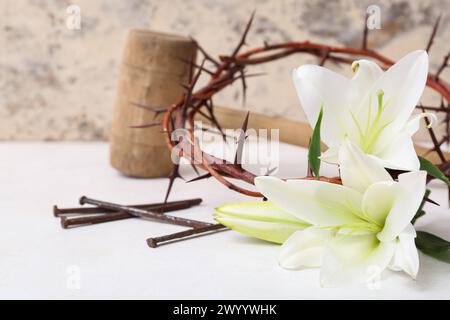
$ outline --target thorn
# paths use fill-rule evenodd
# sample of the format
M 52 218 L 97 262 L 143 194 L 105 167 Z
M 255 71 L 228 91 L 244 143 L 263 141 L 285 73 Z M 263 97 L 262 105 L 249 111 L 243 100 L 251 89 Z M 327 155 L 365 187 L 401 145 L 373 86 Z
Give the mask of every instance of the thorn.
M 129 128 L 134 128 L 139 129 L 144 128 L 148 128 L 156 126 L 161 125 L 161 122 L 159 121 L 154 122 L 149 124 L 137 125 L 130 125 Z
M 195 130 L 199 130 L 201 129 L 202 131 L 210 134 L 219 135 L 222 137 L 224 137 L 225 134 L 225 140 L 226 142 L 226 138 L 232 138 L 232 137 L 223 133 L 224 132 L 216 131 L 215 129 L 211 128 L 200 128 L 197 126 L 196 125 Z
M 439 76 L 448 65 L 448 62 L 450 58 L 450 51 L 444 58 L 443 62 L 439 68 L 435 76 L 435 79 L 436 81 L 439 80 Z
M 206 102 L 206 106 L 209 112 L 210 116 L 212 120 L 213 125 L 218 129 L 222 136 L 223 141 L 226 142 L 226 135 L 216 117 L 215 118 L 214 110 L 214 106 L 213 102 L 212 97 L 207 101 Z
M 368 13 L 365 14 L 364 23 L 363 37 L 362 44 L 362 48 L 363 50 L 367 50 L 367 46 L 368 32 L 367 22 L 369 15 Z
M 250 112 L 247 112 L 247 114 L 242 125 L 240 134 L 239 135 L 237 143 L 237 147 L 234 161 L 234 165 L 239 166 L 237 167 L 242 168 L 242 155 L 245 142 L 246 138 L 246 133 L 248 125 L 248 121 Z
M 175 122 L 172 116 L 170 119 L 170 124 L 172 128 L 172 130 L 175 130 Z
M 226 86 L 231 84 L 242 77 L 242 75 L 238 75 L 240 76 L 236 76 L 230 79 L 224 79 L 223 81 L 215 83 L 215 86 Z M 255 73 L 253 74 L 249 74 L 245 76 L 248 80 L 248 78 L 260 76 L 268 74 L 266 73 Z
M 319 66 L 324 66 L 324 65 L 326 61 L 329 57 L 330 50 L 328 49 L 324 51 L 323 54 L 323 55 L 319 63 Z
M 245 107 L 246 101 L 247 86 L 246 82 L 245 75 L 245 70 L 243 66 L 240 71 L 241 76 L 242 88 L 243 100 L 242 102 Z
M 200 174 L 194 162 L 190 161 L 190 164 L 192 168 L 197 175 L 201 175 Z
M 193 90 L 201 74 L 205 61 L 205 59 L 204 58 L 201 64 L 201 67 L 197 72 L 196 74 L 189 85 L 188 86 L 187 91 L 184 98 L 184 102 L 182 107 L 183 117 L 187 116 L 186 115 L 186 112 L 191 100 L 192 96 Z M 184 117 L 182 120 L 184 124 Z
M 180 83 L 179 82 L 179 86 L 180 86 L 186 90 L 187 92 L 189 89 L 189 85 L 184 84 Z
M 215 75 L 213 74 L 215 73 L 197 64 L 191 60 L 187 60 L 183 58 L 178 58 L 180 61 L 186 64 L 190 64 L 189 65 L 194 68 L 200 69 L 211 75 Z
M 267 75 L 267 72 L 262 72 L 258 73 L 248 74 L 246 76 L 247 78 L 252 77 L 257 77 Z
M 445 138 L 447 144 L 449 144 L 450 142 L 450 108 L 448 102 L 446 107 L 445 105 L 444 98 L 442 95 L 441 100 L 441 108 L 445 109 L 446 111 L 445 122 L 446 127 L 445 128 L 446 133 Z
M 255 15 L 255 11 L 253 11 L 243 33 L 240 40 L 238 44 L 234 50 L 231 56 L 234 57 L 236 56 L 243 45 L 245 44 L 247 35 L 249 31 L 253 21 Z
M 425 110 L 437 112 L 448 112 L 447 108 L 445 106 L 443 107 L 441 103 L 441 106 L 418 106 L 416 107 L 423 108 Z
M 427 198 L 424 199 L 425 201 L 431 203 L 435 205 L 440 206 L 440 204 L 433 200 L 427 197 Z
M 174 164 L 174 165 L 170 174 L 168 178 L 169 178 L 169 183 L 167 191 L 165 196 L 164 203 L 167 203 L 168 198 L 172 188 L 174 182 L 176 178 L 180 178 L 179 171 L 179 164 Z
M 154 108 L 147 105 L 142 104 L 133 102 L 130 102 L 131 104 L 140 108 L 142 108 L 146 110 L 150 111 L 154 113 L 154 119 L 160 114 L 165 112 L 166 110 L 167 112 L 167 108 Z
M 198 50 L 201 52 L 205 59 L 213 63 L 216 67 L 220 65 L 220 63 L 216 60 L 202 48 L 196 40 L 191 37 L 191 40 L 195 42 L 196 45 Z
M 204 112 L 198 109 L 195 111 L 212 123 L 213 121 L 213 120 L 210 115 L 208 115 Z
M 436 35 L 441 18 L 442 15 L 440 14 L 436 20 L 433 27 L 432 32 L 429 39 L 426 49 L 426 50 L 428 54 L 430 50 L 432 45 L 433 45 L 434 39 Z
M 212 175 L 209 173 L 207 173 L 203 175 L 199 175 L 199 176 L 192 179 L 186 182 L 187 183 L 189 183 L 201 180 L 210 178 Z
M 133 105 L 150 111 L 155 112 L 163 112 L 167 109 L 165 108 L 154 108 L 150 106 L 134 102 L 129 102 Z
M 195 173 L 198 175 L 200 174 L 195 164 L 194 163 L 190 163 L 191 166 Z
M 274 168 L 269 168 L 266 173 L 265 176 L 269 176 L 279 168 L 277 167 L 272 167 Z
M 200 65 L 198 70 L 195 76 L 191 82 L 188 87 L 191 94 L 201 74 L 201 72 L 203 68 L 205 62 L 205 58 Z
M 194 65 L 193 67 L 194 61 L 194 52 L 191 53 L 191 54 L 189 66 L 189 72 L 188 77 L 189 81 L 191 81 L 194 73 Z

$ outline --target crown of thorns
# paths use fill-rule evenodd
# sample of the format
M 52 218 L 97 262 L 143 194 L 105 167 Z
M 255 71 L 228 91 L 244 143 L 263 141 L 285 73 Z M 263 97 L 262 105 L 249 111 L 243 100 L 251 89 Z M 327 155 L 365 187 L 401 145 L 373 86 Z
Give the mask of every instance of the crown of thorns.
M 192 59 L 188 61 L 182 60 L 190 66 L 190 83 L 184 86 L 186 92 L 167 108 L 155 108 L 151 106 L 138 105 L 158 115 L 163 114 L 162 120 L 147 124 L 134 126 L 138 128 L 146 128 L 154 126 L 161 126 L 165 135 L 168 148 L 172 151 L 176 148 L 175 152 L 189 161 L 196 172 L 199 176 L 189 181 L 196 181 L 212 177 L 230 189 L 249 196 L 262 197 L 261 193 L 236 185 L 229 178 L 241 180 L 250 185 L 254 183 L 255 175 L 242 167 L 240 159 L 244 145 L 245 139 L 239 139 L 235 158 L 233 162 L 218 158 L 202 150 L 194 136 L 195 127 L 194 120 L 196 116 L 200 115 L 208 120 L 213 128 L 226 139 L 228 138 L 225 134 L 215 115 L 213 100 L 214 95 L 237 81 L 241 81 L 244 103 L 247 89 L 247 79 L 261 74 L 247 74 L 247 68 L 252 65 L 256 65 L 271 62 L 297 53 L 308 54 L 318 58 L 318 65 L 323 65 L 328 62 L 339 64 L 349 64 L 362 57 L 370 58 L 376 60 L 383 69 L 387 69 L 396 62 L 367 47 L 368 29 L 365 22 L 364 25 L 361 48 L 357 48 L 333 46 L 308 41 L 271 44 L 265 42 L 263 46 L 241 53 L 254 18 L 254 12 L 250 18 L 236 47 L 230 55 L 221 55 L 217 59 L 213 57 L 196 42 L 197 47 L 203 57 L 202 61 L 199 65 Z M 440 162 L 438 166 L 446 176 L 450 176 L 450 162 L 446 159 L 441 145 L 450 141 L 450 85 L 440 77 L 444 69 L 449 65 L 450 51 L 444 58 L 435 74 L 429 74 L 426 85 L 441 97 L 439 106 L 426 106 L 419 104 L 417 108 L 444 114 L 445 135 L 439 140 L 432 128 L 428 128 L 430 139 L 433 145 L 425 155 L 433 152 L 437 153 Z M 169 176 L 169 183 L 165 198 L 166 202 L 176 178 L 180 178 L 179 169 L 179 164 L 175 164 Z M 441 17 L 437 17 L 425 50 L 429 52 L 433 44 Z M 210 78 L 206 85 L 200 88 L 195 87 L 201 74 L 207 74 Z M 187 136 L 176 141 L 172 137 L 172 133 L 180 128 L 187 132 Z M 339 178 L 320 177 L 321 180 L 336 183 L 340 182 Z M 249 114 L 247 113 L 242 126 L 244 133 L 247 128 Z M 197 171 L 197 166 L 208 172 L 202 175 Z M 311 179 L 307 175 L 304 179 Z

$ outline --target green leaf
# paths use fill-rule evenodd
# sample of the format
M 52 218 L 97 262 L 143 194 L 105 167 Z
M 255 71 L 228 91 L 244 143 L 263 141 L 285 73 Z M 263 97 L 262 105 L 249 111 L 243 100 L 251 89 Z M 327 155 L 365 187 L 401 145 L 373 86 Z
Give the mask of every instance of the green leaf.
M 450 242 L 437 236 L 427 232 L 423 231 L 417 231 L 417 236 L 415 240 L 416 246 L 420 250 L 424 253 L 437 259 L 444 262 L 450 263 Z
M 431 162 L 423 157 L 419 156 L 420 165 L 420 169 L 426 171 L 428 175 L 429 175 L 442 181 L 448 185 L 449 186 L 450 186 L 450 182 L 449 180 L 441 170 Z
M 308 154 L 308 159 L 310 167 L 315 177 L 319 178 L 321 160 L 320 159 L 321 152 L 320 148 L 321 144 L 321 135 L 320 130 L 323 114 L 323 106 L 322 104 L 320 111 L 316 124 L 313 131 L 312 136 L 309 147 Z
M 429 196 L 431 194 L 431 190 L 427 189 L 426 190 L 423 199 L 414 217 L 411 222 L 413 224 L 415 224 L 416 220 L 425 215 L 426 213 L 423 209 L 424 206 L 426 202 L 426 200 Z

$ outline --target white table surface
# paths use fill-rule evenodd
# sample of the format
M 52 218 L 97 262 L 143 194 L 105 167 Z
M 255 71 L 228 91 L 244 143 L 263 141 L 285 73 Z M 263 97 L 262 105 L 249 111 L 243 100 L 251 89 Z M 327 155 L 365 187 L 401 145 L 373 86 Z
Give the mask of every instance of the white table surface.
M 163 199 L 167 183 L 165 179 L 132 179 L 122 176 L 108 165 L 108 147 L 106 143 L 0 143 L 0 298 L 24 298 L 77 299 L 81 298 L 186 299 L 309 299 L 328 298 L 409 299 L 450 298 L 450 266 L 421 254 L 419 277 L 415 282 L 402 273 L 386 272 L 377 290 L 361 287 L 326 289 L 319 287 L 319 269 L 292 271 L 282 270 L 277 264 L 279 247 L 229 231 L 150 249 L 147 245 L 146 238 L 184 230 L 180 227 L 133 219 L 65 230 L 60 227 L 59 220 L 52 216 L 52 206 L 56 204 L 62 207 L 75 206 L 79 197 L 83 195 L 124 204 L 157 202 Z M 174 186 L 171 200 L 201 197 L 205 200 L 201 206 L 184 211 L 178 215 L 210 221 L 214 207 L 227 202 L 248 199 L 223 187 L 212 179 L 189 184 L 179 181 Z M 441 202 L 441 207 L 429 207 L 427 216 L 417 223 L 417 228 L 434 232 L 450 239 L 450 214 L 446 199 L 446 189 L 442 184 L 432 183 L 432 198 Z M 303 149 L 282 144 L 281 151 L 286 161 L 282 162 L 280 173 L 289 176 L 303 176 L 306 153 Z M 74 276 L 80 280 L 79 287 L 73 285 Z

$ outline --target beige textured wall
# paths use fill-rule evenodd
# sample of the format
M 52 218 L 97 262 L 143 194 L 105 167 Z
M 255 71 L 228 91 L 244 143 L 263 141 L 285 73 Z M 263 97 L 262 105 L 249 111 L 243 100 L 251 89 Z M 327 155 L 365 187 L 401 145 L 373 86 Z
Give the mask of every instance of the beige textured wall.
M 311 40 L 343 45 L 360 45 L 364 13 L 369 4 L 378 4 L 382 8 L 381 17 L 382 29 L 370 32 L 370 44 L 394 59 L 410 51 L 425 46 L 433 23 L 438 14 L 450 12 L 450 0 L 400 1 L 338 1 L 320 0 L 316 1 L 296 0 L 260 1 L 224 0 L 159 1 L 153 0 L 76 0 L 72 1 L 52 0 L 1 0 L 0 8 L 0 140 L 107 140 L 112 111 L 118 68 L 126 33 L 131 28 L 145 28 L 193 36 L 213 54 L 229 53 L 237 40 L 252 10 L 256 8 L 257 14 L 248 40 L 249 46 L 260 46 L 265 39 L 270 43 L 293 40 Z M 290 79 L 290 69 L 306 62 L 315 62 L 311 57 L 299 55 L 252 71 L 267 71 L 267 76 L 249 81 L 248 108 L 270 114 L 287 116 L 300 119 L 302 115 Z M 450 15 L 444 17 L 431 54 L 431 69 L 435 68 L 449 49 L 450 37 Z M 79 5 L 81 9 L 82 27 L 80 31 L 68 30 L 65 23 L 67 6 L 72 3 Z M 241 89 L 237 86 L 220 95 L 217 100 L 222 104 L 239 107 L 241 103 Z M 450 80 L 450 73 L 447 69 L 443 77 Z

